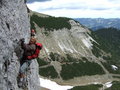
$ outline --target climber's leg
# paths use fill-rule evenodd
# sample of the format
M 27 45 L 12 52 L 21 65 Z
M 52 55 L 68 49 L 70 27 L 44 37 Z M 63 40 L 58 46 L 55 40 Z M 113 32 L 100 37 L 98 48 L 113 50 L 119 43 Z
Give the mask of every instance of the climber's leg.
M 20 71 L 18 72 L 25 74 L 26 70 L 28 66 L 28 63 L 26 62 L 24 62 L 20 68 Z
M 23 83 L 25 83 L 25 77 L 27 73 L 26 74 L 28 67 L 29 69 L 29 67 L 31 63 L 30 59 L 29 62 L 27 59 L 26 62 L 23 63 L 20 68 L 19 73 L 19 79 L 18 83 L 19 81 L 18 86 L 21 87 L 23 86 Z

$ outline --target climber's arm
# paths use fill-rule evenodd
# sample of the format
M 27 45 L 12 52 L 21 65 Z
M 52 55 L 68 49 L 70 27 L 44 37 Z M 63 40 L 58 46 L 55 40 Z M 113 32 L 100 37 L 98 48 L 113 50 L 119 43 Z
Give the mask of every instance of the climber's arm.
M 29 45 L 30 44 L 25 44 L 25 40 L 23 39 L 21 39 L 21 45 L 22 49 L 29 51 L 35 50 L 36 48 L 37 47 L 33 44 Z

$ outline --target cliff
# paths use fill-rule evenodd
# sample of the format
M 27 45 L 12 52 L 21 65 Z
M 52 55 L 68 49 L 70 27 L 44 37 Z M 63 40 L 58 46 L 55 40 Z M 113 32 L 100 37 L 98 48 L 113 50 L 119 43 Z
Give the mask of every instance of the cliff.
M 27 44 L 30 38 L 30 25 L 27 10 L 26 5 L 24 1 L 25 0 L 0 0 L 0 90 L 19 90 L 17 83 L 17 78 L 19 70 L 19 66 L 20 66 L 19 62 L 20 58 L 22 55 L 22 50 L 19 42 L 21 38 L 25 38 L 25 41 Z M 39 87 L 40 83 L 38 77 L 39 79 L 38 70 L 38 66 L 36 60 L 34 60 L 31 65 L 30 67 L 32 68 L 30 72 L 32 72 L 27 75 L 28 85 L 28 90 L 39 90 Z M 22 90 L 21 88 L 20 90 Z

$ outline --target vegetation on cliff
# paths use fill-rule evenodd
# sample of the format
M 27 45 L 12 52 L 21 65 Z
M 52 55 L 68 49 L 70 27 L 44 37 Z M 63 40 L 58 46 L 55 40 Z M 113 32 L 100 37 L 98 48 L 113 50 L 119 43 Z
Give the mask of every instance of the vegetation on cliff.
M 100 75 L 105 74 L 105 73 L 102 68 L 101 66 L 96 63 L 87 61 L 83 62 L 84 61 L 79 61 L 78 63 L 66 64 L 62 65 L 61 78 L 62 76 L 63 80 L 73 79 L 74 77 L 78 77 L 82 76 L 89 75 L 89 76 L 99 74 Z
M 69 90 L 101 90 L 98 88 L 101 88 L 103 86 L 99 84 L 96 85 L 92 84 L 93 85 L 80 86 L 73 87 L 73 88 Z
M 30 17 L 31 28 L 35 29 L 34 21 L 39 27 L 43 28 L 41 27 L 44 27 L 46 31 L 50 31 L 57 30 L 64 28 L 71 29 L 71 26 L 69 22 L 67 21 L 71 20 L 69 18 L 61 17 L 51 17 L 53 16 L 45 17 L 39 17 L 38 15 L 34 14 Z

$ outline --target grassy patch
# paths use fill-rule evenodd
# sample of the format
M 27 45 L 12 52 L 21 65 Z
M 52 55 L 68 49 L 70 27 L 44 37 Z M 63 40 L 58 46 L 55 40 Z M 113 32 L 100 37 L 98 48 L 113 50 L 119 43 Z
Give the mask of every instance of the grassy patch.
M 43 66 L 48 64 L 48 62 L 47 62 L 42 58 L 37 58 L 37 63 L 38 61 L 39 66 Z
M 62 78 L 64 79 L 62 80 L 74 79 L 72 78 L 82 76 L 89 75 L 94 75 L 99 74 L 100 75 L 105 74 L 105 73 L 102 68 L 101 66 L 96 63 L 87 61 L 85 62 L 80 61 L 79 63 L 67 64 L 62 65 L 62 69 L 61 73 L 60 73 Z
M 82 86 L 78 86 L 74 87 L 71 89 L 69 90 L 100 90 L 98 89 L 102 87 L 102 85 L 98 85 L 100 84 L 96 85 L 92 85 Z
M 85 61 L 89 60 L 85 57 L 82 57 L 83 62 L 84 61 Z
M 113 85 L 109 88 L 104 90 L 120 90 L 120 82 L 116 81 L 112 82 Z
M 75 62 L 79 60 L 79 59 L 73 57 L 69 54 L 66 54 L 66 61 L 69 62 Z
M 119 78 L 120 80 L 120 76 L 113 76 L 113 78 Z
M 75 62 L 79 60 L 79 59 L 73 57 L 69 54 L 66 54 L 66 57 L 64 57 L 56 53 L 51 52 L 50 54 L 50 58 L 54 61 L 65 62 L 69 62 L 67 63 L 71 62 Z
M 62 56 L 56 53 L 51 52 L 49 56 L 50 56 L 50 58 L 54 61 L 59 61 L 60 57 Z
M 45 68 L 40 68 L 39 70 L 39 74 L 42 76 L 50 78 L 57 78 L 58 77 L 58 73 L 56 71 L 53 66 L 49 66 Z

